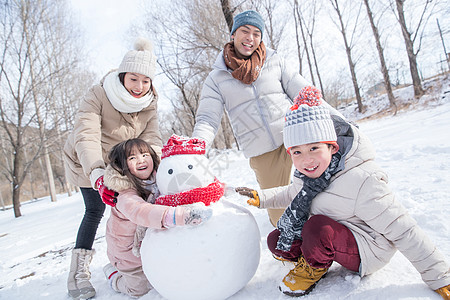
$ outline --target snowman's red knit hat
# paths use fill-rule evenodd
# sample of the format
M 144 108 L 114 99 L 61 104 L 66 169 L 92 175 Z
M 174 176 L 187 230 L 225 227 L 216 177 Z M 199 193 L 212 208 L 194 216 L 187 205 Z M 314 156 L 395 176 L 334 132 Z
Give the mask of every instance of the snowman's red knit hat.
M 206 154 L 206 146 L 205 141 L 201 140 L 202 139 L 184 137 L 173 134 L 168 140 L 166 145 L 163 146 L 161 160 L 172 155 L 189 154 Z

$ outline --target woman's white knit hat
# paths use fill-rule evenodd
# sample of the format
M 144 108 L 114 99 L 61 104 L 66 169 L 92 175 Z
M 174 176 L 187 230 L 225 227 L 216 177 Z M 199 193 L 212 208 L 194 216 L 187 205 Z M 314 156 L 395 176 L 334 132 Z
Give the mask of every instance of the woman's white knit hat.
M 294 104 L 286 114 L 283 135 L 285 148 L 288 149 L 295 146 L 319 142 L 337 142 L 337 137 L 333 122 L 328 108 L 322 105 L 321 94 L 317 88 L 311 86 L 307 86 L 302 89 L 294 100 Z
M 153 51 L 153 45 L 148 39 L 140 37 L 136 39 L 134 46 L 134 50 L 129 50 L 124 57 L 119 67 L 118 72 L 123 73 L 129 72 L 142 74 L 148 77 L 152 80 L 154 79 L 156 70 L 156 57 Z

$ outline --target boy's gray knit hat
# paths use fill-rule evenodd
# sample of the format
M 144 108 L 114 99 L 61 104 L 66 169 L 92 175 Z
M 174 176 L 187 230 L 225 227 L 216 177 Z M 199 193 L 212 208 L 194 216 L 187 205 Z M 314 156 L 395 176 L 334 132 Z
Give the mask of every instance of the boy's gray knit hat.
M 233 35 L 236 30 L 240 27 L 244 25 L 251 25 L 257 27 L 261 32 L 261 37 L 262 39 L 264 28 L 264 21 L 261 15 L 257 12 L 253 10 L 248 10 L 239 14 L 234 17 L 233 26 L 232 25 L 231 35 Z
M 156 57 L 153 51 L 153 46 L 151 42 L 147 39 L 141 37 L 136 39 L 134 46 L 134 50 L 128 51 L 124 57 L 119 67 L 118 72 L 123 73 L 129 72 L 142 74 L 148 77 L 152 80 L 154 79 L 156 70 Z
M 322 105 L 321 94 L 317 88 L 311 86 L 307 86 L 302 89 L 299 94 L 294 100 L 294 104 L 286 114 L 283 135 L 285 148 L 288 149 L 295 146 L 319 142 L 337 142 L 337 137 L 333 122 L 328 108 Z

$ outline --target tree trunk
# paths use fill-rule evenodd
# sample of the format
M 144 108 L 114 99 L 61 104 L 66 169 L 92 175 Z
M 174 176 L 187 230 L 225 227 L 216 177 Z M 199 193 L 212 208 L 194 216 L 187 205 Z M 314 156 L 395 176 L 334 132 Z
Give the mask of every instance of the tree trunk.
M 362 103 L 362 99 L 360 93 L 359 86 L 357 80 L 355 69 L 355 65 L 352 58 L 351 49 L 347 39 L 345 28 L 340 10 L 338 4 L 337 0 L 334 0 L 334 4 L 333 5 L 333 1 L 332 4 L 338 16 L 339 21 L 340 25 L 340 30 L 343 37 L 346 52 L 349 66 L 351 74 L 352 80 L 353 85 L 356 98 L 358 107 L 358 111 L 361 113 L 364 112 L 364 108 Z
M 395 98 L 393 94 L 392 88 L 389 75 L 388 68 L 387 68 L 383 52 L 383 49 L 381 45 L 379 33 L 374 21 L 372 12 L 369 5 L 368 0 L 364 0 L 365 5 L 367 9 L 367 12 L 375 40 L 378 53 L 380 61 L 382 74 L 383 74 L 384 84 L 388 97 L 391 107 L 394 107 L 396 114 L 397 110 L 397 107 L 395 102 Z
M 21 215 L 20 206 L 20 187 L 16 187 L 18 188 L 13 188 L 13 204 L 14 216 L 17 218 L 23 216 Z M 15 184 L 14 181 L 13 184 Z
M 5 205 L 4 198 L 3 200 L 3 195 L 0 190 L 0 199 L 2 206 L 2 210 L 5 211 L 6 210 Z
M 396 0 L 396 5 L 398 13 L 399 22 L 404 40 L 409 62 L 410 67 L 410 71 L 413 84 L 414 92 L 415 97 L 417 98 L 421 97 L 424 93 L 424 91 L 422 87 L 420 78 L 418 70 L 416 55 L 414 52 L 414 47 L 413 42 L 411 39 L 411 35 L 408 30 L 406 24 L 403 7 L 404 0 Z
M 19 179 L 22 177 L 23 170 L 22 172 L 22 159 L 24 159 L 22 144 L 21 145 L 20 141 L 15 149 L 15 154 L 13 160 L 13 164 L 12 195 L 12 200 L 13 204 L 14 216 L 17 218 L 21 216 L 20 205 L 21 207 L 20 198 L 20 194 L 22 182 L 24 182 Z
M 228 27 L 231 34 L 231 32 L 233 24 L 233 10 L 230 9 L 230 5 L 229 0 L 221 0 L 221 5 L 223 13 L 224 16 Z
M 448 69 L 449 72 L 450 70 L 450 60 L 448 56 L 442 32 L 438 19 L 436 19 L 437 24 L 440 36 L 441 42 L 443 46 L 443 48 L 444 58 L 447 63 Z
M 295 25 L 296 39 L 297 47 L 297 51 L 299 63 L 299 74 L 302 74 L 302 57 L 301 52 L 299 35 L 298 30 L 298 15 L 297 17 L 298 1 L 296 0 L 294 2 L 294 12 L 293 10 Z
M 54 179 L 53 172 L 47 146 L 45 144 L 43 149 L 44 153 L 44 159 L 46 167 L 46 173 L 48 181 L 50 196 L 52 202 L 57 202 L 56 191 L 55 183 Z
M 300 8 L 297 6 L 296 16 L 298 19 L 298 23 L 300 27 L 300 31 L 302 36 L 303 43 L 305 47 L 305 50 L 307 58 L 308 65 L 309 67 L 312 84 L 315 85 L 315 80 L 312 67 L 310 55 L 308 48 L 306 39 L 303 26 L 303 22 L 302 17 L 300 11 L 299 13 Z

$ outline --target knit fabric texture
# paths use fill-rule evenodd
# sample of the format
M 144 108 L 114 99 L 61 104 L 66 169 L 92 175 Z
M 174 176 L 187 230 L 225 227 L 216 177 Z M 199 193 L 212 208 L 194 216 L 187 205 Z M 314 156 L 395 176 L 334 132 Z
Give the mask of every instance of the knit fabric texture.
M 173 134 L 168 140 L 166 145 L 163 146 L 162 151 L 161 160 L 172 155 L 189 154 L 199 154 L 201 155 L 206 153 L 206 146 L 205 141 L 195 138 L 189 138 L 180 136 Z
M 286 114 L 285 119 L 285 124 L 283 132 L 284 144 L 286 149 L 296 146 L 301 145 L 318 142 L 335 142 L 337 138 L 332 119 L 329 110 L 324 106 L 322 104 L 320 91 L 316 88 L 311 86 L 307 86 L 302 89 L 294 100 L 294 104 Z
M 138 38 L 135 42 L 134 46 L 134 50 L 128 51 L 124 57 L 118 69 L 118 73 L 126 73 L 128 72 L 141 74 L 146 76 L 153 80 L 155 76 L 156 70 L 156 57 L 153 51 L 153 47 L 152 43 L 148 40 L 144 38 Z
M 224 195 L 225 187 L 224 183 L 221 182 L 215 177 L 214 182 L 205 187 L 196 188 L 183 192 L 171 195 L 160 196 L 155 200 L 155 204 L 170 206 L 176 206 L 197 203 L 201 202 L 208 206 L 212 203 L 216 202 Z
M 261 32 L 261 38 L 262 38 L 264 30 L 264 21 L 261 15 L 257 12 L 253 10 L 250 10 L 242 12 L 234 17 L 233 26 L 232 25 L 231 35 L 233 35 L 236 30 L 240 27 L 244 25 L 251 25 L 257 27 Z

